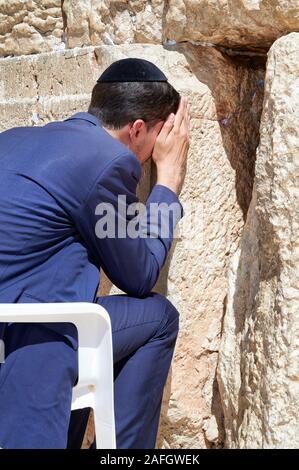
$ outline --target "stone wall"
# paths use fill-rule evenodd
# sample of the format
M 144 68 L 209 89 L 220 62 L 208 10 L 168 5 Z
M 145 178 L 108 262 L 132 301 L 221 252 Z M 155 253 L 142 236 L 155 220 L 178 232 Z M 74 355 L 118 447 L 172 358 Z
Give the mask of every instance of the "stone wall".
M 298 35 L 294 33 L 277 40 L 269 55 L 260 145 L 255 175 L 255 163 L 264 90 L 265 53 L 274 40 L 290 31 L 299 30 L 299 8 L 297 0 L 264 2 L 259 0 L 128 0 L 16 0 L 0 1 L 0 57 L 0 90 L 1 130 L 20 125 L 37 126 L 87 109 L 92 88 L 100 73 L 113 61 L 125 57 L 143 57 L 155 63 L 169 76 L 171 83 L 191 101 L 191 143 L 186 180 L 181 196 L 186 215 L 179 224 L 177 238 L 155 289 L 167 295 L 181 313 L 181 328 L 171 372 L 165 389 L 158 446 L 171 448 L 228 447 L 282 447 L 290 445 L 296 428 L 297 354 L 295 320 L 298 295 L 295 262 L 297 256 L 295 239 L 297 218 L 296 193 L 298 135 L 295 125 L 297 115 Z M 139 190 L 140 198 L 144 201 L 155 179 L 154 169 L 147 164 Z M 117 292 L 106 278 L 99 287 L 101 295 Z M 216 378 L 219 350 L 220 360 Z
M 162 22 L 164 14 L 165 3 L 164 0 L 155 0 L 151 1 L 145 0 L 92 0 L 88 1 L 84 0 L 64 0 L 63 6 L 63 10 L 65 14 L 67 43 L 69 47 L 82 46 L 103 43 L 108 45 L 140 42 L 141 43 L 161 43 L 162 33 Z
M 103 44 L 114 45 L 133 43 L 151 43 L 158 44 L 176 41 L 205 42 L 222 46 L 240 49 L 267 50 L 277 38 L 292 31 L 299 31 L 299 7 L 298 0 L 273 0 L 267 2 L 262 0 L 216 0 L 212 2 L 208 0 L 8 0 L 0 0 L 0 56 L 30 54 L 44 52 L 65 47 L 69 48 Z
M 48 51 L 59 46 L 63 37 L 63 24 L 61 4 L 61 0 L 0 0 L 0 56 L 31 54 Z
M 299 242 L 298 238 L 299 220 L 299 74 L 299 34 L 294 33 L 276 41 L 269 53 L 265 86 L 265 99 L 261 125 L 261 139 L 257 154 L 255 189 L 239 252 L 234 257 L 230 272 L 230 286 L 218 374 L 225 415 L 225 425 L 228 447 L 299 448 L 299 410 L 298 403 L 299 381 L 298 319 L 299 283 Z
M 256 64 L 256 69 L 250 68 L 228 58 L 214 49 L 185 46 L 183 52 L 194 75 L 193 82 L 187 82 L 187 77 L 182 76 L 178 85 L 181 91 L 189 97 L 192 107 L 191 133 L 192 137 L 187 173 L 181 199 L 187 213 L 180 224 L 182 235 L 173 248 L 159 282 L 159 287 L 172 301 L 181 313 L 181 329 L 168 388 L 165 393 L 165 405 L 162 417 L 162 426 L 159 444 L 170 448 L 182 447 L 193 448 L 222 445 L 223 439 L 222 413 L 215 374 L 217 363 L 222 320 L 225 312 L 228 261 L 237 248 L 251 195 L 254 170 L 255 150 L 258 143 L 258 128 L 263 96 L 263 90 L 258 86 L 264 75 L 263 65 Z M 188 234 L 189 223 L 193 232 Z
M 241 49 L 268 49 L 277 38 L 291 31 L 299 30 L 299 5 L 298 0 L 225 0 L 169 0 L 165 24 L 165 36 L 180 41 L 207 41 L 214 44 Z

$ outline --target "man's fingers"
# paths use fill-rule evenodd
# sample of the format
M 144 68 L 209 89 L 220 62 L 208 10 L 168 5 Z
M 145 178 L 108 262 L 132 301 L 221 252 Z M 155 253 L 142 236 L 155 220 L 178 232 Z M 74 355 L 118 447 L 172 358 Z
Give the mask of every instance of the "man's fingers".
M 185 113 L 187 105 L 187 99 L 184 97 L 182 97 L 180 101 L 179 107 L 177 112 L 175 116 L 174 127 L 175 131 L 179 129 L 184 118 Z
M 181 122 L 180 128 L 178 130 L 179 135 L 184 139 L 189 140 L 189 112 L 190 106 L 187 102 L 186 105 L 186 107 L 184 113 L 183 118 Z
M 190 118 L 190 104 L 188 104 L 185 111 L 184 118 L 182 122 L 182 126 L 183 126 L 185 131 L 188 132 L 189 128 Z
M 178 133 L 183 131 L 188 136 L 189 122 L 189 112 L 190 106 L 186 98 L 182 97 L 180 101 L 179 107 L 176 116 L 172 113 L 169 115 L 162 128 L 159 134 L 159 140 L 165 141 L 171 138 L 172 132 Z
M 159 134 L 159 138 L 163 139 L 161 140 L 166 140 L 167 137 L 173 128 L 175 117 L 176 116 L 172 113 L 171 113 L 166 120 Z

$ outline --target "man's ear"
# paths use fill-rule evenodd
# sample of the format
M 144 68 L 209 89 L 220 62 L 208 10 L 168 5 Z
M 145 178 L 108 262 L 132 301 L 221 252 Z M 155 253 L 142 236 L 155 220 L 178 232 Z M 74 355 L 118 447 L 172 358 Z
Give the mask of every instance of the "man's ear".
M 137 119 L 139 120 L 134 121 L 131 126 L 130 129 L 130 139 L 134 142 L 140 135 L 144 130 L 146 126 L 145 122 L 141 119 Z

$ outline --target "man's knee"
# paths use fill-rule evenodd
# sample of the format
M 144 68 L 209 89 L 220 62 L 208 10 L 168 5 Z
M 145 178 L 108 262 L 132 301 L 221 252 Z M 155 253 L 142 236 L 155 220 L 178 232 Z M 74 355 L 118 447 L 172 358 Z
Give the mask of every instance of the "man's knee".
M 169 330 L 178 333 L 179 329 L 179 312 L 171 302 L 164 296 L 158 293 L 154 292 L 152 294 L 155 301 L 159 306 L 161 313 L 161 326 L 165 326 Z

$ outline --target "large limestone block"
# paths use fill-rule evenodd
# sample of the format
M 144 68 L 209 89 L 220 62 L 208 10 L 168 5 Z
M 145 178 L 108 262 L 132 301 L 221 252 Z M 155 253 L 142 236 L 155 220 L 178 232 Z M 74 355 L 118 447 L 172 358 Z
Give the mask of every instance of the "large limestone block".
M 138 42 L 139 43 L 161 43 L 162 25 L 162 20 L 164 9 L 164 0 L 93 0 L 64 0 L 63 6 L 66 22 L 66 35 L 68 47 L 104 44 L 121 44 Z
M 261 126 L 261 139 L 257 155 L 255 189 L 239 253 L 234 256 L 230 271 L 228 305 L 221 348 L 218 376 L 224 411 L 227 447 L 299 448 L 299 409 L 298 404 L 299 382 L 299 241 L 298 237 L 299 219 L 299 33 L 293 33 L 276 41 L 269 52 L 265 85 L 265 98 Z
M 228 261 L 237 248 L 251 195 L 260 114 L 263 95 L 263 64 L 251 59 L 250 63 L 233 60 L 212 48 L 183 45 L 176 48 L 146 45 L 134 45 L 129 49 L 125 46 L 108 46 L 81 48 L 63 52 L 46 53 L 28 57 L 0 59 L 0 94 L 1 130 L 18 125 L 40 125 L 52 120 L 63 119 L 75 112 L 87 109 L 91 90 L 98 76 L 112 61 L 126 57 L 143 57 L 156 63 L 170 78 L 175 87 L 190 99 L 191 106 L 191 144 L 186 181 L 181 197 L 185 210 L 185 216 L 180 223 L 177 238 L 156 288 L 168 296 L 181 313 L 181 328 L 172 369 L 165 392 L 160 431 L 159 445 L 166 447 L 202 447 L 219 445 L 222 438 L 222 415 L 215 376 L 222 318 L 225 307 Z M 143 200 L 149 190 L 149 168 L 141 187 Z M 114 292 L 108 282 L 102 293 L 108 294 Z
M 0 0 L 0 56 L 4 56 L 30 54 L 48 51 L 65 45 L 62 43 L 63 23 L 61 5 L 61 0 Z
M 99 70 L 93 48 L 88 48 L 65 52 L 48 53 L 23 57 L 0 59 L 0 98 L 1 120 L 0 126 L 1 130 L 18 125 L 41 125 L 53 120 L 65 119 L 72 114 L 81 110 L 87 110 L 92 88 L 98 76 Z
M 267 49 L 277 38 L 289 32 L 299 29 L 299 0 L 273 0 L 269 1 L 255 0 L 169 0 L 166 15 L 164 36 L 179 41 L 204 41 L 225 46 Z

